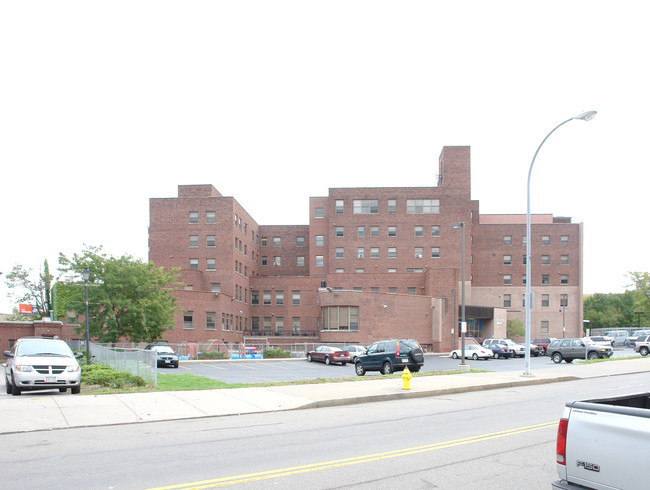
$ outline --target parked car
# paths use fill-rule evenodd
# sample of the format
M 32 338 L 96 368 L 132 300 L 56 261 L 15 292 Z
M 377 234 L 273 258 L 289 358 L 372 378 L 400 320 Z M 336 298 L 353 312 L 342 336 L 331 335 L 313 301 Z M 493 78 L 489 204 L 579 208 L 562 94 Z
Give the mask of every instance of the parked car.
M 509 339 L 487 339 L 482 343 L 483 347 L 487 347 L 493 343 L 506 344 L 509 349 L 513 352 L 514 357 L 524 357 L 526 349 L 524 345 L 518 344 L 513 341 Z
M 156 352 L 157 358 L 157 367 L 170 366 L 174 368 L 179 368 L 179 358 L 177 353 L 169 345 L 163 344 L 152 344 L 145 347 L 145 350 L 151 350 Z
M 506 344 L 493 343 L 488 346 L 483 348 L 491 350 L 495 359 L 502 358 L 507 359 L 514 356 L 514 353 L 508 348 Z
M 532 356 L 536 357 L 540 356 L 544 356 L 546 354 L 545 349 L 541 346 L 531 342 L 530 345 L 530 352 Z
M 618 346 L 625 345 L 625 342 L 628 336 L 628 332 L 625 330 L 614 330 L 612 331 L 607 331 L 604 335 L 613 339 L 613 346 Z
M 625 339 L 625 343 L 624 345 L 628 347 L 634 347 L 634 344 L 637 338 L 642 335 L 648 335 L 650 334 L 650 330 L 636 330 L 629 336 Z
M 5 365 L 5 374 L 6 392 L 15 396 L 20 395 L 22 391 L 33 390 L 56 389 L 64 393 L 69 387 L 72 394 L 80 394 L 80 380 L 81 370 L 77 360 L 84 355 L 80 353 L 75 355 L 65 341 L 56 339 L 34 338 L 22 338 L 17 340 L 10 350 L 4 351 L 4 354 L 8 359 Z
M 635 342 L 634 351 L 639 353 L 643 356 L 649 355 L 650 349 L 650 335 L 643 335 L 639 336 Z
M 608 358 L 612 356 L 613 350 L 612 346 L 599 345 L 586 341 L 580 338 L 558 339 L 552 342 L 548 347 L 547 351 L 554 363 L 559 363 L 563 360 L 569 363 L 576 359 L 587 359 L 591 360 L 599 358 Z
M 536 345 L 541 346 L 544 350 L 544 355 L 546 355 L 547 348 L 548 346 L 555 338 L 533 338 L 533 343 Z
M 347 346 L 344 350 L 348 351 L 350 355 L 350 359 L 353 364 L 356 361 L 357 357 L 366 353 L 367 349 L 365 347 L 357 345 L 349 345 L 351 346 Z
M 309 351 L 307 354 L 307 360 L 310 362 L 314 361 L 323 362 L 328 365 L 332 363 L 339 363 L 344 366 L 350 361 L 350 353 L 338 347 L 324 346 L 319 346 L 317 349 Z
M 368 371 L 379 371 L 383 374 L 390 374 L 395 371 L 403 370 L 406 366 L 411 372 L 418 372 L 424 364 L 424 355 L 421 347 L 417 340 L 411 339 L 390 339 L 376 342 L 369 346 L 365 354 L 357 357 L 355 364 L 355 371 L 358 376 L 362 376 Z
M 585 340 L 599 345 L 607 345 L 613 347 L 614 345 L 614 339 L 610 337 L 604 336 L 587 336 L 589 337 L 584 337 Z
M 487 360 L 493 357 L 493 351 L 489 348 L 478 345 L 470 344 L 465 346 L 465 358 L 468 359 L 470 358 L 475 360 L 482 359 Z M 462 357 L 462 349 L 456 349 L 451 352 L 451 357 L 455 359 Z M 492 344 L 495 345 L 501 345 L 499 344 Z

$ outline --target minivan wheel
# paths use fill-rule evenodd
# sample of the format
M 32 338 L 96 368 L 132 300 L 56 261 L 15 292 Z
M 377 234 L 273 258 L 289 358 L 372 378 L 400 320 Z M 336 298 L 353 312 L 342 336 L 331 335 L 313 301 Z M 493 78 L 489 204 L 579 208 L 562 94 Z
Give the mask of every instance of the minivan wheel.
M 17 396 L 21 395 L 21 389 L 16 386 L 14 376 L 13 378 L 13 374 L 12 373 L 11 388 L 11 393 L 13 396 Z
M 366 371 L 365 370 L 362 365 L 361 362 L 357 362 L 356 364 L 355 362 L 355 371 L 358 376 L 364 376 Z
M 391 362 L 386 361 L 382 366 L 381 374 L 388 375 L 393 373 L 393 369 L 391 364 L 389 363 Z
M 554 363 L 561 363 L 562 361 L 562 356 L 559 352 L 555 352 L 552 356 L 552 359 Z

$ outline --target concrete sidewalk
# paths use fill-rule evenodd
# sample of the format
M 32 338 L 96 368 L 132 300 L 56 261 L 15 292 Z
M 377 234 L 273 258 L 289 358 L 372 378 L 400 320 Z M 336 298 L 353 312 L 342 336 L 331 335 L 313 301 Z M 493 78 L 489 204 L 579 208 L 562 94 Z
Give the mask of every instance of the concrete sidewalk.
M 72 395 L 68 393 L 24 392 L 20 397 L 0 396 L 0 434 L 31 431 L 209 417 L 332 406 L 438 395 L 581 379 L 650 371 L 650 358 L 633 359 L 589 364 L 563 364 L 553 368 L 534 371 L 531 376 L 523 376 L 521 372 L 489 373 L 468 373 L 449 375 L 415 377 L 410 381 L 411 390 L 403 390 L 401 378 L 384 378 L 367 374 L 363 381 L 270 387 L 102 395 Z

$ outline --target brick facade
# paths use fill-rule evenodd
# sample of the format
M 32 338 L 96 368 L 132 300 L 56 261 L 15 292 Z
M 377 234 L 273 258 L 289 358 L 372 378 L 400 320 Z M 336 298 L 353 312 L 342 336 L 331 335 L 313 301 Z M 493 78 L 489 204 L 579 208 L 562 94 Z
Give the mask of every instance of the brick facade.
M 224 197 L 211 185 L 179 186 L 178 198 L 154 198 L 150 199 L 149 258 L 156 266 L 180 267 L 185 288 L 177 293 L 185 314 L 178 317 L 175 329 L 164 335 L 170 342 L 200 342 L 215 339 L 238 343 L 252 336 L 272 337 L 271 343 L 310 341 L 369 344 L 375 340 L 394 336 L 415 338 L 430 349 L 441 351 L 457 346 L 462 247 L 462 230 L 450 227 L 457 222 L 466 223 L 466 302 L 473 336 L 505 336 L 505 318 L 524 318 L 521 305 L 525 225 L 525 215 L 480 216 L 478 201 L 471 200 L 469 147 L 444 147 L 439 160 L 437 186 L 404 188 L 330 188 L 327 196 L 309 198 L 309 225 L 259 225 L 233 197 Z M 582 325 L 582 227 L 568 219 L 536 214 L 532 227 L 532 288 L 538 304 L 544 295 L 545 307 L 534 305 L 531 327 L 532 336 L 562 336 L 562 314 L 559 308 L 560 295 L 569 295 L 565 313 L 567 332 L 578 336 Z M 511 275 L 511 284 L 504 284 L 503 275 Z M 510 304 L 503 302 L 506 295 L 510 295 Z M 540 330 L 548 324 L 548 333 Z

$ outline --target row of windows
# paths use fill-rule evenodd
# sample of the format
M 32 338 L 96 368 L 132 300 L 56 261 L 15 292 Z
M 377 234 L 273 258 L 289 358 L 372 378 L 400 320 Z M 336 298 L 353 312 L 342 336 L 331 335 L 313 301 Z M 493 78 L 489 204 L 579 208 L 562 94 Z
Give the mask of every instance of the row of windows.
M 247 234 L 247 224 L 242 222 L 241 218 L 236 214 L 234 216 L 234 223 L 235 227 Z M 205 224 L 216 224 L 216 211 L 205 211 Z M 199 211 L 189 211 L 189 224 L 199 224 Z M 251 230 L 251 239 L 255 244 L 256 240 L 255 232 Z M 257 237 L 258 242 L 260 237 Z
M 246 244 L 243 244 L 242 240 L 236 237 L 235 237 L 234 241 L 234 245 L 235 249 L 244 253 L 246 256 L 248 251 Z M 216 235 L 205 235 L 205 244 L 206 248 L 216 248 Z M 199 235 L 189 235 L 189 248 L 199 248 Z M 255 260 L 253 250 L 253 261 Z
M 270 335 L 274 332 L 280 335 L 284 334 L 285 326 L 285 321 L 284 317 L 262 317 L 260 323 L 260 317 L 251 317 L 251 329 L 253 334 L 262 333 L 266 335 Z M 301 333 L 301 317 L 291 317 L 291 331 L 294 336 Z
M 541 246 L 551 246 L 551 239 L 550 235 L 541 235 Z M 513 242 L 512 239 L 512 235 L 503 235 L 503 246 L 511 246 Z M 569 235 L 560 235 L 560 246 L 569 246 Z M 527 242 L 527 236 L 523 234 L 522 241 L 522 245 L 526 246 Z
M 380 259 L 380 251 L 379 247 L 370 247 L 368 257 L 372 259 Z M 424 247 L 414 247 L 414 258 L 419 259 L 424 259 Z M 335 249 L 335 259 L 345 259 L 345 250 L 342 246 Z M 356 259 L 362 259 L 366 258 L 366 249 L 363 247 L 358 247 L 356 251 Z M 430 258 L 440 258 L 440 247 L 430 247 Z M 387 258 L 397 258 L 397 248 L 389 247 L 387 250 Z
M 541 274 L 541 285 L 550 285 L 550 274 Z M 512 275 L 508 274 L 503 274 L 503 285 L 512 285 Z M 569 275 L 564 275 L 560 275 L 560 285 L 569 285 Z M 526 275 L 522 275 L 522 285 L 526 285 Z
M 541 308 L 550 308 L 550 294 L 541 294 Z M 503 307 L 508 308 L 512 307 L 512 294 L 503 294 Z M 568 294 L 559 294 L 559 307 L 568 307 Z M 526 308 L 525 299 L 525 295 L 522 295 L 522 308 Z M 533 307 L 536 305 L 532 305 Z
M 373 259 L 380 259 L 380 249 L 377 247 L 370 248 L 367 255 L 365 247 L 359 247 L 356 251 L 356 259 L 363 259 L 367 257 Z M 417 259 L 425 259 L 425 249 L 422 247 L 414 247 L 413 257 Z M 428 251 L 430 254 L 430 258 L 440 258 L 440 247 L 431 247 Z M 344 248 L 335 248 L 335 259 L 345 259 L 345 253 Z M 397 258 L 397 248 L 391 247 L 387 249 L 387 258 Z M 324 256 L 320 255 L 315 255 L 315 264 L 318 268 L 324 266 Z M 271 264 L 274 266 L 282 266 L 282 256 L 273 256 Z M 305 256 L 296 256 L 296 266 L 303 267 L 305 264 Z M 269 266 L 269 261 L 267 256 L 261 256 L 261 266 Z
M 425 227 L 421 225 L 417 225 L 413 227 L 413 237 L 425 237 Z M 376 238 L 380 237 L 380 226 L 369 226 L 369 236 L 372 238 Z M 428 229 L 431 237 L 440 237 L 440 225 L 431 225 Z M 398 227 L 395 225 L 387 226 L 387 237 L 398 237 Z M 340 238 L 345 236 L 345 226 L 336 226 L 335 231 L 335 236 Z M 362 238 L 366 237 L 366 226 L 357 226 L 357 237 Z M 324 236 L 320 235 L 315 235 L 315 246 L 324 246 Z
M 551 255 L 541 255 L 541 265 L 551 265 Z M 503 255 L 503 265 L 512 265 L 512 255 Z M 569 265 L 569 255 L 560 255 L 560 265 Z M 522 255 L 522 265 L 526 265 L 527 261 L 526 255 Z
M 271 305 L 272 297 L 272 290 L 262 290 L 262 304 L 266 306 Z M 301 305 L 301 292 L 298 290 L 293 290 L 291 293 L 291 304 L 297 306 Z M 251 305 L 260 305 L 260 290 L 251 290 Z M 284 291 L 275 291 L 275 305 L 284 305 Z
M 359 331 L 359 307 L 347 306 L 331 306 L 322 308 L 322 330 L 342 330 Z
M 284 330 L 285 322 L 283 317 L 263 317 L 261 324 L 260 317 L 251 317 L 251 329 L 253 333 L 261 333 L 261 326 L 266 334 L 274 331 L 278 334 L 283 334 Z M 225 313 L 221 313 L 221 330 L 225 332 L 229 331 L 242 333 L 248 331 L 248 319 L 240 316 Z M 205 330 L 213 331 L 217 331 L 217 312 L 205 312 Z M 195 328 L 194 311 L 185 311 L 183 314 L 183 329 L 187 330 L 191 330 Z M 291 329 L 293 334 L 299 334 L 301 330 L 301 317 L 291 317 Z M 275 319 L 275 325 L 272 324 Z
M 418 225 L 413 227 L 413 237 L 425 237 L 425 226 Z M 431 225 L 428 229 L 431 237 L 440 237 L 440 225 Z M 369 236 L 373 238 L 380 237 L 380 226 L 369 226 Z M 387 237 L 397 237 L 397 226 L 387 226 Z M 357 226 L 357 237 L 361 238 L 366 237 L 366 226 Z M 315 235 L 315 246 L 324 246 L 325 239 L 323 235 Z M 282 247 L 282 237 L 272 237 L 271 242 L 273 247 Z M 336 237 L 345 237 L 344 226 L 337 226 L 335 232 Z M 296 247 L 305 247 L 305 236 L 296 237 Z M 268 237 L 261 237 L 261 247 L 267 247 L 269 243 Z M 198 237 L 196 237 L 196 246 L 198 246 Z
M 247 329 L 248 319 L 243 317 L 225 313 L 221 313 L 221 327 L 222 331 L 227 331 L 242 332 Z M 217 312 L 205 312 L 205 330 L 217 330 Z M 194 329 L 195 320 L 193 311 L 185 311 L 183 314 L 183 329 Z
M 281 237 L 272 237 L 272 247 L 282 247 L 282 241 Z M 305 247 L 305 236 L 297 236 L 296 239 L 296 247 Z M 269 243 L 268 237 L 262 237 L 260 243 L 261 247 L 267 247 Z
M 406 214 L 440 214 L 440 201 L 437 199 L 408 199 L 406 202 Z M 352 203 L 353 214 L 357 215 L 368 214 L 380 214 L 379 199 L 354 199 Z M 397 199 L 388 199 L 386 202 L 386 210 L 387 214 L 397 214 L 398 210 Z M 335 213 L 339 215 L 345 214 L 345 200 L 335 200 Z M 315 217 L 320 218 L 324 216 L 324 209 L 318 206 L 315 210 Z

